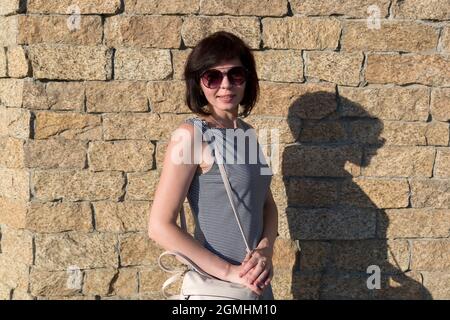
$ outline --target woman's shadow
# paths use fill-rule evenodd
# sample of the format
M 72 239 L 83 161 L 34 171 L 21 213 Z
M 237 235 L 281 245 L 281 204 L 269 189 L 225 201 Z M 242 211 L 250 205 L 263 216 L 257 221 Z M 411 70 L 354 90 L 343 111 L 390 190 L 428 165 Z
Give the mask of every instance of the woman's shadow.
M 360 105 L 330 92 L 316 92 L 302 95 L 289 108 L 288 123 L 292 132 L 299 133 L 295 145 L 286 146 L 282 152 L 280 169 L 287 196 L 286 214 L 280 213 L 280 224 L 285 224 L 286 236 L 296 240 L 299 248 L 292 271 L 291 295 L 295 299 L 431 299 L 431 295 L 422 284 L 421 275 L 410 270 L 409 242 L 405 239 L 387 239 L 388 217 L 384 209 L 395 207 L 395 185 L 385 184 L 386 178 L 365 177 L 360 174 L 370 163 L 377 150 L 386 143 L 381 137 L 383 122 L 370 114 Z

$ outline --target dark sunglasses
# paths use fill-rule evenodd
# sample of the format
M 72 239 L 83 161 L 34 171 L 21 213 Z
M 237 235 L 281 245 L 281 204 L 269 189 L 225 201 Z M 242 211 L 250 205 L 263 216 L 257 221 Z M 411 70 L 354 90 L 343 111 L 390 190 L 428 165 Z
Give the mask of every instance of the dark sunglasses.
M 200 78 L 205 87 L 212 89 L 217 89 L 221 84 L 225 75 L 227 76 L 229 81 L 231 85 L 237 85 L 235 86 L 241 85 L 247 80 L 247 76 L 248 72 L 247 69 L 241 66 L 233 67 L 226 72 L 223 72 L 217 69 L 211 69 L 207 70 L 201 74 Z

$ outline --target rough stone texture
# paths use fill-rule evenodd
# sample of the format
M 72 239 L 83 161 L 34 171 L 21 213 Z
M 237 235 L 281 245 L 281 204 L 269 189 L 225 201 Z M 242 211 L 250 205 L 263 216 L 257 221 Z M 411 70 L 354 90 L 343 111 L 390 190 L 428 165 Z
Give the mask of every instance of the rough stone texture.
M 338 45 L 339 37 L 341 30 L 341 24 L 338 20 L 333 18 L 327 19 L 319 19 L 300 17 L 290 17 L 285 19 L 271 18 L 265 18 L 262 20 L 263 30 L 263 42 L 265 48 L 282 49 L 315 49 L 319 50 L 328 49 L 336 49 Z
M 289 51 L 281 50 L 271 50 L 267 51 L 256 51 L 254 52 L 257 68 L 258 76 L 260 80 L 264 80 L 280 82 L 303 82 L 303 59 L 300 51 L 288 50 Z
M 243 120 L 244 122 L 253 127 L 256 137 L 262 148 L 267 144 L 271 144 L 280 143 L 282 144 L 293 143 L 299 134 L 302 128 L 302 124 L 301 120 L 293 118 L 288 120 L 283 118 L 264 118 L 256 117 L 251 115 Z M 277 130 L 277 136 L 273 135 L 271 130 Z M 276 138 L 279 141 L 275 141 Z M 250 134 L 250 131 L 247 132 Z
M 393 8 L 394 16 L 398 18 L 423 19 L 446 20 L 450 19 L 450 9 L 446 1 L 438 0 L 431 0 L 426 2 L 419 0 L 410 0 L 408 1 L 404 1 L 396 2 Z
M 438 178 L 450 178 L 450 150 L 448 149 L 438 149 L 436 159 L 434 176 Z
M 335 205 L 337 201 L 337 183 L 334 181 L 318 181 L 311 179 L 290 179 L 286 187 L 289 204 L 294 205 L 316 206 L 323 207 L 329 207 Z
M 100 232 L 110 232 L 121 233 L 128 232 L 147 231 L 147 219 L 151 207 L 149 202 L 143 201 L 128 201 L 117 203 L 106 201 L 99 201 L 93 203 L 95 213 L 96 229 Z
M 205 0 L 200 2 L 200 14 L 211 15 L 240 15 L 263 16 L 284 16 L 287 12 L 287 0 L 250 0 L 245 2 L 233 0 Z
M 117 276 L 117 271 L 113 268 L 105 268 L 103 269 L 98 269 L 86 270 L 83 283 L 83 293 L 89 295 L 95 295 L 108 296 L 111 292 L 111 284 Z
M 446 209 L 434 209 L 430 208 L 426 209 L 416 209 L 409 208 L 405 209 L 393 209 L 381 211 L 378 216 L 378 237 L 391 239 L 394 238 L 431 238 L 448 237 L 450 233 L 450 210 Z
M 68 8 L 72 5 L 78 6 L 80 10 L 80 14 L 110 14 L 117 13 L 120 7 L 121 0 L 80 0 L 72 1 L 74 0 L 51 1 L 49 2 L 45 0 L 28 0 L 27 9 L 27 13 L 42 13 L 49 14 L 53 13 L 62 14 L 68 14 L 72 13 Z
M 69 170 L 65 171 L 47 170 L 37 170 L 32 174 L 31 181 L 33 188 L 34 196 L 41 201 L 49 201 L 61 198 L 68 201 L 91 200 L 89 201 L 104 200 L 117 200 L 123 193 L 124 178 L 122 173 L 113 171 L 93 172 L 86 170 Z
M 20 46 L 16 46 L 7 48 L 8 71 L 8 76 L 12 78 L 23 78 L 27 76 L 29 72 L 29 66 L 24 48 Z
M 323 15 L 327 16 L 332 14 L 339 15 L 343 15 L 351 17 L 367 18 L 369 14 L 367 11 L 370 5 L 376 5 L 380 11 L 379 10 L 380 17 L 386 17 L 388 14 L 389 0 L 378 0 L 374 1 L 370 0 L 332 0 L 328 1 L 302 0 L 290 0 L 290 4 L 294 14 L 317 15 Z
M 376 54 L 369 54 L 367 59 L 366 80 L 370 83 L 391 83 L 403 85 L 416 83 L 433 86 L 450 86 L 450 61 L 447 57 L 439 55 L 410 55 Z
M 3 168 L 0 171 L 0 197 L 21 200 L 29 200 L 30 193 L 29 190 L 29 174 L 28 170 L 20 169 L 11 169 Z
M 86 155 L 86 148 L 85 144 L 79 141 L 60 139 L 48 139 L 44 140 L 30 140 L 25 145 L 25 161 L 26 167 L 31 168 L 50 169 L 54 168 L 77 169 L 82 169 L 85 167 Z
M 198 13 L 199 7 L 199 0 L 173 0 L 169 1 L 149 0 L 126 0 L 125 13 L 144 14 L 189 14 Z
M 93 268 L 118 267 L 117 236 L 105 233 L 80 233 L 68 232 L 70 233 L 52 234 L 40 234 L 36 235 L 35 240 L 36 251 L 35 264 L 36 268 L 43 270 L 67 270 L 69 267 L 81 269 Z
M 446 239 L 435 239 L 433 240 L 417 240 L 412 242 L 412 269 L 420 271 L 422 270 L 427 271 L 448 271 L 450 267 L 450 242 Z
M 143 141 L 114 141 L 112 142 L 94 142 L 90 144 L 88 153 L 90 169 L 94 171 L 113 170 L 130 172 L 150 170 L 152 166 L 152 155 L 154 151 L 153 145 L 149 142 Z
M 112 68 L 111 63 L 112 56 L 110 50 L 105 47 L 83 46 L 57 45 L 38 44 L 29 47 L 29 56 L 33 70 L 33 76 L 37 79 L 77 80 L 110 80 Z
M 34 139 L 46 139 L 54 137 L 58 137 L 71 140 L 100 140 L 102 136 L 101 120 L 99 116 L 67 112 L 56 113 L 52 112 L 36 112 Z
M 7 65 L 6 56 L 6 52 L 4 48 L 1 48 L 0 51 L 0 78 L 6 77 L 7 75 Z
M 366 162 L 362 166 L 362 176 L 387 177 L 431 177 L 435 158 L 435 151 L 433 147 L 418 147 L 414 148 L 410 147 L 389 147 L 365 149 L 364 158 Z
M 450 273 L 443 271 L 445 272 L 420 272 L 423 276 L 423 280 L 424 286 L 430 293 L 433 299 L 440 300 L 447 300 L 450 295 Z
M 297 257 L 299 253 L 299 249 L 297 245 L 294 241 L 290 240 L 277 238 L 275 242 L 274 249 L 274 255 L 273 259 L 274 263 L 274 269 L 287 268 L 285 269 L 293 268 Z
M 356 143 L 395 146 L 423 146 L 428 145 L 447 146 L 449 139 L 449 128 L 448 124 L 441 122 L 435 122 L 425 123 L 419 122 L 385 121 L 381 122 L 379 119 L 363 119 L 353 121 L 348 124 L 350 132 L 350 140 Z
M 86 82 L 86 97 L 87 111 L 92 113 L 109 112 L 144 112 L 148 110 L 147 102 L 147 98 L 145 94 L 145 82 L 114 81 L 106 83 L 99 81 L 95 81 L 93 82 Z M 132 91 L 137 93 L 130 94 L 131 90 Z
M 172 70 L 170 52 L 166 50 L 128 48 L 121 48 L 116 50 L 115 59 L 115 79 L 120 80 L 163 80 L 172 74 Z
M 369 116 L 378 118 L 382 120 L 426 121 L 428 116 L 428 108 L 429 92 L 427 88 L 423 87 L 409 87 L 405 88 L 401 87 L 373 88 L 361 88 L 339 87 L 338 89 L 342 105 L 342 115 L 352 117 L 365 117 Z M 394 104 L 397 108 L 391 108 Z
M 302 146 L 298 147 L 290 147 L 284 150 L 282 159 L 283 175 L 288 176 L 304 176 L 327 177 L 345 177 L 351 174 L 358 176 L 360 171 L 361 151 L 355 148 L 347 146 L 325 146 L 321 147 L 317 146 Z
M 43 233 L 56 233 L 70 231 L 90 232 L 93 230 L 92 217 L 92 211 L 90 205 L 86 202 L 52 202 L 48 203 L 32 202 L 29 207 L 26 217 L 26 228 L 34 232 Z
M 91 45 L 100 45 L 102 42 L 102 22 L 100 16 L 84 16 L 79 18 L 79 21 L 75 20 L 75 23 L 71 23 L 70 16 L 59 16 L 27 15 L 25 16 L 20 16 L 18 21 L 19 25 L 18 43 L 31 45 L 40 43 L 53 44 Z
M 324 52 L 309 52 L 306 56 L 307 63 L 306 72 L 306 77 L 318 78 L 318 79 L 343 85 L 357 86 L 360 81 L 360 71 L 363 60 L 363 55 L 359 53 L 346 53 Z
M 23 291 L 27 292 L 29 280 L 29 266 L 23 263 L 16 260 L 14 256 L 11 256 L 3 253 L 0 257 L 0 279 L 2 279 L 0 283 L 14 290 L 15 292 L 24 296 Z
M 146 266 L 152 265 L 153 266 L 157 266 L 157 259 L 163 251 L 158 245 L 148 238 L 147 233 L 129 233 L 120 236 L 120 257 L 121 265 L 124 266 L 145 265 Z
M 120 114 L 107 114 L 103 115 L 104 140 L 129 139 L 159 140 L 161 134 L 159 130 L 161 125 L 160 117 L 156 114 L 150 113 L 145 114 L 141 113 L 131 114 L 133 113 L 124 113 Z
M 331 270 L 339 272 L 366 272 L 369 265 L 378 265 L 382 271 L 386 273 L 395 273 L 407 271 L 409 267 L 409 249 L 407 240 L 394 240 L 390 241 L 380 240 L 364 240 L 359 242 L 351 241 L 338 241 L 333 243 L 331 250 L 332 255 L 328 268 Z
M 288 208 L 286 212 L 290 235 L 293 239 L 308 240 L 354 240 L 371 238 L 375 235 L 376 215 L 376 211 L 369 209 L 344 209 L 340 210 L 326 209 L 304 209 Z
M 182 37 L 184 42 L 187 47 L 193 47 L 203 38 L 208 35 L 220 30 L 232 32 L 236 35 L 241 38 L 253 49 L 259 48 L 261 38 L 260 29 L 260 24 L 258 19 L 254 17 L 244 17 L 240 18 L 230 17 L 217 17 L 213 18 L 207 17 L 191 16 L 193 17 L 186 17 L 183 23 L 181 31 Z
M 444 52 L 445 53 L 450 53 L 450 29 L 449 27 L 445 27 L 442 32 L 443 32 L 441 38 L 442 45 L 442 49 Z
M 113 289 L 115 294 L 119 296 L 131 297 L 137 294 L 138 288 L 138 281 L 137 274 L 138 272 L 136 268 L 120 268 L 116 280 L 113 284 Z
M 274 83 L 264 81 L 260 83 L 261 91 L 260 98 L 251 114 L 257 115 L 266 115 L 287 117 L 288 116 L 296 116 L 300 118 L 313 119 L 321 119 L 334 112 L 337 106 L 335 94 L 335 85 L 322 83 L 318 84 L 313 83 L 307 84 L 290 84 Z M 276 97 L 275 101 L 272 97 Z
M 283 299 L 304 299 L 309 300 L 314 299 L 316 300 L 320 298 L 321 275 L 317 274 L 306 274 L 299 272 L 293 272 L 290 270 L 283 269 L 277 271 L 272 281 L 274 295 Z
M 106 44 L 111 47 L 126 46 L 157 48 L 179 48 L 181 41 L 180 33 L 182 22 L 182 18 L 175 16 L 114 16 L 106 19 L 105 28 L 105 36 Z
M 162 113 L 173 113 L 190 112 L 190 111 L 184 101 L 186 87 L 184 81 L 159 81 L 153 82 L 153 81 L 148 83 L 147 88 L 147 92 L 151 111 L 159 114 Z
M 27 201 L 23 200 L 12 199 L 0 196 L 0 206 L 2 209 L 0 212 L 0 224 L 9 226 L 13 228 L 20 229 L 25 228 L 26 218 L 28 208 Z
M 344 23 L 344 29 L 342 41 L 342 49 L 346 51 L 356 51 L 360 50 L 379 51 L 401 51 L 410 52 L 431 51 L 437 47 L 439 33 L 437 29 L 429 25 L 411 22 L 382 20 L 380 22 L 380 29 L 374 28 L 368 28 L 368 21 L 356 22 L 352 21 Z
M 364 208 L 403 208 L 408 206 L 409 190 L 408 182 L 404 179 L 387 179 L 367 178 L 361 177 L 345 181 L 342 186 L 341 195 L 341 200 L 342 204 Z
M 0 15 L 6 15 L 13 14 L 19 11 L 20 7 L 20 0 L 4 0 L 0 5 Z
M 298 138 L 299 142 L 324 143 L 331 142 L 346 141 L 348 138 L 344 126 L 342 122 L 333 121 L 329 122 L 320 122 L 320 120 L 309 120 L 304 122 L 301 126 L 301 132 Z
M 12 16 L 6 17 L 0 16 L 0 30 L 3 30 L 0 34 L 0 47 L 4 47 L 16 45 L 17 43 L 17 39 L 19 30 L 18 25 L 18 20 L 17 16 Z
M 152 170 L 145 173 L 132 173 L 128 174 L 128 185 L 126 197 L 127 200 L 152 200 L 154 195 L 161 172 L 162 171 L 156 170 Z
M 77 283 L 76 278 L 73 284 L 70 276 L 75 277 L 78 275 L 72 276 L 71 272 L 59 271 L 43 271 L 33 270 L 30 275 L 31 293 L 35 296 L 70 296 L 75 295 L 80 293 L 81 287 L 77 285 L 82 283 L 81 282 Z
M 433 88 L 431 96 L 431 113 L 434 119 L 441 121 L 450 121 L 450 89 L 444 88 L 434 89 Z
M 298 246 L 300 251 L 299 254 L 299 266 L 297 266 L 300 270 L 304 272 L 323 271 L 326 267 L 330 258 L 331 243 L 324 241 L 306 240 L 304 241 L 298 241 L 299 245 Z
M 25 168 L 25 160 L 24 141 L 20 139 L 9 137 L 0 137 L 0 167 L 15 169 Z
M 2 237 L 1 241 L 2 247 L 2 255 L 7 256 L 10 258 L 14 259 L 14 261 L 28 265 L 32 264 L 33 260 L 33 237 L 32 233 L 27 230 L 18 230 L 8 227 L 2 226 Z
M 43 109 L 44 110 L 62 110 L 66 111 L 70 110 L 77 111 L 84 111 L 85 87 L 82 82 L 48 82 L 46 83 L 38 81 L 26 81 L 24 85 L 24 89 L 23 106 L 28 109 L 35 110 Z
M 27 139 L 30 134 L 30 128 L 27 126 L 30 121 L 30 113 L 26 110 L 15 108 L 7 108 L 0 106 L 0 136 L 8 136 L 23 139 Z
M 432 179 L 428 180 L 424 179 L 412 179 L 411 182 L 411 201 L 412 207 L 417 208 L 431 207 L 436 208 L 450 208 L 450 179 Z
M 0 106 L 15 107 L 22 107 L 24 88 L 24 81 L 17 79 L 0 79 Z
M 177 80 L 184 80 L 184 72 L 185 64 L 187 60 L 188 56 L 192 50 L 193 49 L 188 49 L 184 50 L 172 50 L 171 53 L 172 57 L 173 73 L 173 78 Z

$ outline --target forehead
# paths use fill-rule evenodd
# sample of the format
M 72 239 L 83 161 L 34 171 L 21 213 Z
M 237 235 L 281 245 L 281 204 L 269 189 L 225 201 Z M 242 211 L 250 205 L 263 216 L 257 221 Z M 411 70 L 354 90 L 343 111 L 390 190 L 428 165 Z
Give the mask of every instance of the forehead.
M 221 61 L 221 62 L 216 64 L 212 66 L 212 68 L 219 69 L 225 68 L 224 69 L 236 66 L 242 66 L 242 64 L 239 58 L 233 58 L 235 59 Z

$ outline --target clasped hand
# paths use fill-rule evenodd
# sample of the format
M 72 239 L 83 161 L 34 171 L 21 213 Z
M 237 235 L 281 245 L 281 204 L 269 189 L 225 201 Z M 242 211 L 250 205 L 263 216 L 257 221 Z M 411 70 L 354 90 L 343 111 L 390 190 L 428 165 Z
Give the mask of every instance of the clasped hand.
M 268 247 L 255 248 L 252 252 L 247 254 L 244 260 L 241 264 L 241 269 L 238 276 L 244 279 L 247 286 L 260 296 L 264 289 L 269 285 L 271 281 L 273 276 L 272 253 L 272 249 Z

